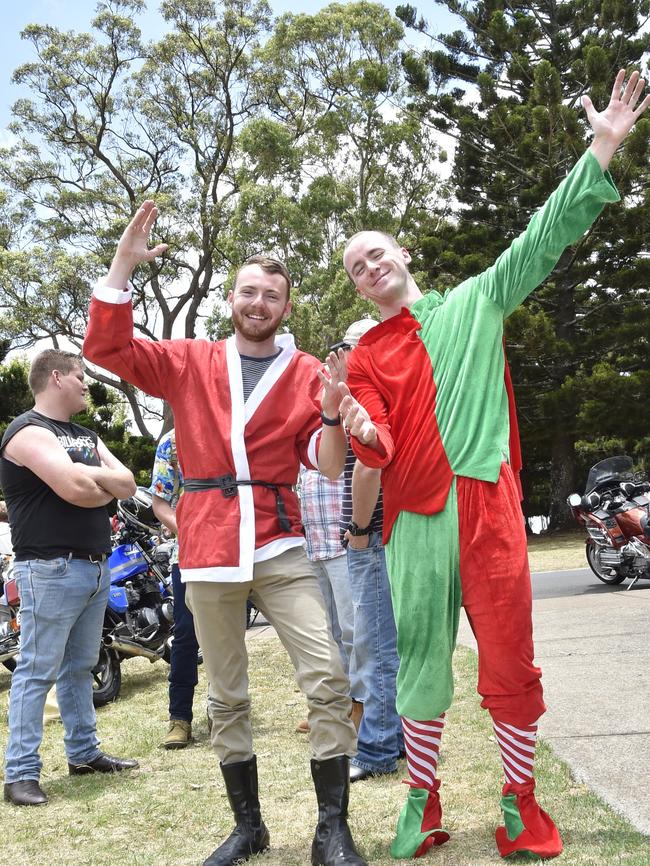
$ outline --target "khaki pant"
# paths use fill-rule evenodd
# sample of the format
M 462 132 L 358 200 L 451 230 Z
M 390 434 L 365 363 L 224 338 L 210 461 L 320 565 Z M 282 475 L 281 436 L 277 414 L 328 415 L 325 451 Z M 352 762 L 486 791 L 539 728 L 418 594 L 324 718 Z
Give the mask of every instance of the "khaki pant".
M 210 709 L 212 720 L 212 744 L 222 764 L 249 760 L 253 756 L 247 653 L 245 644 L 246 602 L 248 596 L 274 628 L 290 657 L 296 672 L 296 679 L 308 702 L 311 746 L 315 759 L 323 760 L 342 755 L 353 756 L 356 752 L 356 731 L 349 717 L 351 706 L 349 683 L 343 669 L 339 650 L 330 632 L 321 591 L 304 550 L 300 547 L 255 565 L 253 582 L 191 582 L 186 585 L 186 602 L 193 614 L 197 638 L 202 649 L 210 688 Z

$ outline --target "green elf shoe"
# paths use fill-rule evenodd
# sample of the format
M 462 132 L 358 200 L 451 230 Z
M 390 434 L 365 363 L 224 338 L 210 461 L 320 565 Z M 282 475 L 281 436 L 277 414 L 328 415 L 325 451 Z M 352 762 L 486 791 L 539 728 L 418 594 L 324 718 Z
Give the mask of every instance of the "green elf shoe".
M 501 808 L 504 818 L 504 825 L 497 828 L 495 835 L 497 847 L 502 858 L 506 858 L 515 854 L 538 858 L 551 858 L 559 855 L 563 849 L 563 844 L 556 826 L 548 814 L 541 809 L 534 796 L 535 781 L 532 779 L 525 784 L 515 783 L 506 784 L 502 791 Z
M 430 789 L 414 787 L 411 782 L 407 782 L 410 786 L 407 799 L 398 820 L 396 834 L 390 849 L 391 855 L 396 859 L 422 857 L 431 847 L 440 845 L 449 840 L 449 834 L 442 829 L 442 812 L 438 790 L 441 783 L 436 779 Z

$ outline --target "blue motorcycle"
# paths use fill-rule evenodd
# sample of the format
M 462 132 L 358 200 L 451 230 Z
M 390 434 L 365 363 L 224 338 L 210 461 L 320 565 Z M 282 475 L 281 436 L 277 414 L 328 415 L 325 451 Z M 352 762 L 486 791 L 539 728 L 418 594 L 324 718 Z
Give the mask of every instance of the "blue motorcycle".
M 116 545 L 110 556 L 111 583 L 104 621 L 98 662 L 93 671 L 93 700 L 95 707 L 100 707 L 116 699 L 121 689 L 121 662 L 126 658 L 137 656 L 148 658 L 152 663 L 162 659 L 169 664 L 171 643 L 173 636 L 173 601 L 169 561 L 174 542 L 160 542 L 161 526 L 153 514 L 151 493 L 146 488 L 140 486 L 132 498 L 118 501 L 114 527 L 114 541 Z

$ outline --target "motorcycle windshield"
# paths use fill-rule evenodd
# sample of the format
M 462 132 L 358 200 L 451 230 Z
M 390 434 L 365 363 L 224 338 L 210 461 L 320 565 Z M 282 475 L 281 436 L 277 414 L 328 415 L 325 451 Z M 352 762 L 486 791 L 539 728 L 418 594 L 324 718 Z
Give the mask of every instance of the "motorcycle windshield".
M 618 483 L 622 480 L 631 475 L 633 463 L 632 458 L 625 456 L 616 456 L 605 459 L 594 465 L 590 470 L 586 485 L 585 493 L 587 494 L 595 490 Z

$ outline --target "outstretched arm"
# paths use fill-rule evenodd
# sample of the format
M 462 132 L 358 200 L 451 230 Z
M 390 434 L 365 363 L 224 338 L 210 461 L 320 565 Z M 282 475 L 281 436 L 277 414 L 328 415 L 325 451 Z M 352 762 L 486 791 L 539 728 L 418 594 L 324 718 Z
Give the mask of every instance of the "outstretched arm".
M 645 82 L 637 71 L 633 72 L 625 86 L 625 70 L 621 68 L 616 77 L 608 106 L 601 112 L 596 111 L 589 96 L 582 96 L 582 103 L 595 136 L 589 149 L 598 162 L 604 172 L 607 169 L 612 157 L 639 117 L 650 105 L 650 94 L 639 105 L 639 100 L 645 86 Z

